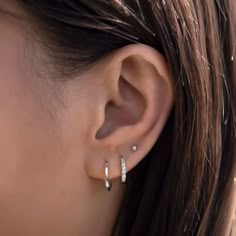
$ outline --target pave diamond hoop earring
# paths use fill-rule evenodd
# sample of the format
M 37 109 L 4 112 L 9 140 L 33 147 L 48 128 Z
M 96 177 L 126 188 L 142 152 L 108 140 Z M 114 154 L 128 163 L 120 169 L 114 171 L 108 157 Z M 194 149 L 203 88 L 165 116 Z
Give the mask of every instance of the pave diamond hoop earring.
M 127 171 L 126 166 L 126 162 L 124 157 L 122 155 L 120 159 L 121 161 L 121 183 L 125 183 L 126 181 L 126 173 Z
M 126 175 L 127 175 L 127 171 L 126 160 L 123 156 L 120 157 L 121 165 L 121 183 L 125 183 L 127 178 Z M 138 150 L 138 146 L 137 145 L 133 145 L 131 148 L 132 151 L 135 152 Z
M 107 190 L 110 191 L 111 191 L 112 185 L 112 184 L 109 179 L 109 164 L 106 160 L 105 162 L 105 185 Z

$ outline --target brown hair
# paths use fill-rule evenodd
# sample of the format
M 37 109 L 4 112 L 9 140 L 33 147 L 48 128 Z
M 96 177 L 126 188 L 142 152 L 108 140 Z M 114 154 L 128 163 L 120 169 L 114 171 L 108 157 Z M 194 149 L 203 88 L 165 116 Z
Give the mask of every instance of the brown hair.
M 43 41 L 42 46 L 47 48 L 55 71 L 59 71 L 62 78 L 69 78 L 74 73 L 87 71 L 91 68 L 103 57 L 114 50 L 131 43 L 140 43 L 149 45 L 162 53 L 165 57 L 171 69 L 175 85 L 175 105 L 172 113 L 161 136 L 153 148 L 139 165 L 129 173 L 126 193 L 113 231 L 113 235 L 146 235 L 175 236 L 186 235 L 226 235 L 232 214 L 233 188 L 236 161 L 234 150 L 236 144 L 235 137 L 235 122 L 234 109 L 236 104 L 232 65 L 232 51 L 230 47 L 231 34 L 230 29 L 231 20 L 229 14 L 227 1 L 175 0 L 96 0 L 92 1 L 84 0 L 69 0 L 65 1 L 53 0 L 18 0 L 30 17 L 33 28 Z

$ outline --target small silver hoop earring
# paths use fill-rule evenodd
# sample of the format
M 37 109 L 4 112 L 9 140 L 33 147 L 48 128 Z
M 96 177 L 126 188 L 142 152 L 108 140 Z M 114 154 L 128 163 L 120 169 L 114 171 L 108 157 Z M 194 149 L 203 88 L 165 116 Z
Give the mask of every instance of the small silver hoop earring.
M 124 157 L 123 156 L 120 158 L 121 162 L 121 183 L 125 183 L 126 181 L 126 171 L 127 173 L 126 166 L 126 162 Z
M 111 191 L 112 184 L 109 180 L 109 164 L 106 160 L 105 163 L 105 185 L 107 190 L 110 191 Z

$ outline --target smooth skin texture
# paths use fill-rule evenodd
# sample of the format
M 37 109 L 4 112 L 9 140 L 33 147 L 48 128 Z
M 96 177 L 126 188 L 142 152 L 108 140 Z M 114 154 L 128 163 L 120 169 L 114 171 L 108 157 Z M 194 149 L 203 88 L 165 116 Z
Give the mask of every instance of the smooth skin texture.
M 30 31 L 25 22 L 7 14 L 0 13 L 0 155 L 0 235 L 11 236 L 54 236 L 75 236 L 79 235 L 88 236 L 94 235 L 103 236 L 110 235 L 125 189 L 125 185 L 120 184 L 120 154 L 124 155 L 127 161 L 127 171 L 131 170 L 145 157 L 157 140 L 167 120 L 173 105 L 173 88 L 171 76 L 165 59 L 154 49 L 145 45 L 129 45 L 115 51 L 103 59 L 90 71 L 82 75 L 74 75 L 72 80 L 59 84 L 39 73 L 40 64 L 37 60 L 37 56 L 43 53 L 30 36 Z M 23 11 L 12 1 L 0 0 L 0 10 L 23 16 Z M 106 160 L 110 163 L 109 175 L 113 184 L 112 191 L 108 192 L 105 188 L 104 179 L 104 164 Z M 139 149 L 136 153 L 131 150 L 132 145 L 138 145 Z

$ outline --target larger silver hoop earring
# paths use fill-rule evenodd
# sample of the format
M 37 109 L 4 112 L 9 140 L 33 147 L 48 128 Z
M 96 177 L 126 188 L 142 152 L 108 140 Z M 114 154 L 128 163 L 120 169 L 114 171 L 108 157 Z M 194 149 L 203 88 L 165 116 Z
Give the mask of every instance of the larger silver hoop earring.
M 112 185 L 112 184 L 109 180 L 109 164 L 106 160 L 105 162 L 105 185 L 107 190 L 110 191 L 111 191 Z

